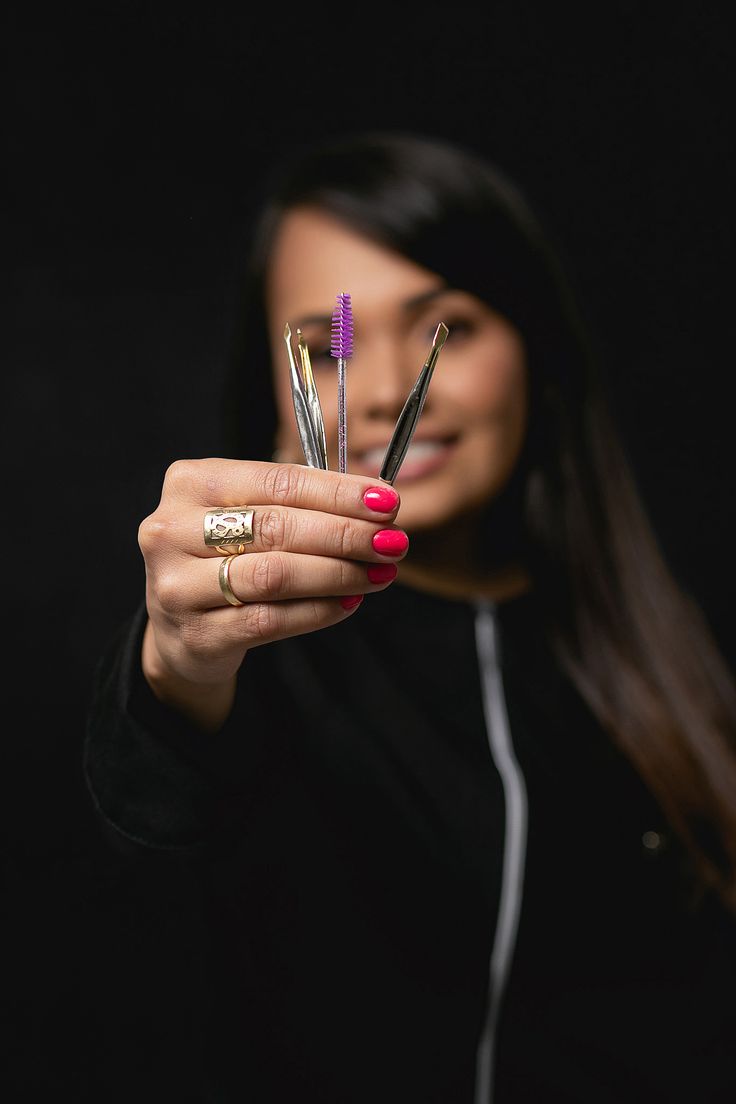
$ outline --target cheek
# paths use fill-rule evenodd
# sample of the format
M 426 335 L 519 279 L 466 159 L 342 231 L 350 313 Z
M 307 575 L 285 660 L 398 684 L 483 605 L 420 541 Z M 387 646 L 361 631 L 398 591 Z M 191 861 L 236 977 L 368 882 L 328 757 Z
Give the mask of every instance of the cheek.
M 452 371 L 447 372 L 442 384 L 442 395 L 437 388 L 437 402 L 450 402 L 460 412 L 466 425 L 481 428 L 490 425 L 512 429 L 525 423 L 527 399 L 526 369 L 523 358 L 515 349 L 500 352 L 490 359 L 486 353 L 452 365 Z

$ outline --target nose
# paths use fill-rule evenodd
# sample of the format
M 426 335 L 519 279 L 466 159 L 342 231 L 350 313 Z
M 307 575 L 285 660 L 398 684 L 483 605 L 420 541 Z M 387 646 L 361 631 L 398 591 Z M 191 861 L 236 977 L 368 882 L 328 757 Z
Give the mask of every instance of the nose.
M 361 417 L 376 422 L 395 422 L 403 407 L 410 389 L 421 367 L 414 363 L 404 343 L 398 337 L 382 336 L 364 340 L 350 363 L 347 398 L 349 418 Z

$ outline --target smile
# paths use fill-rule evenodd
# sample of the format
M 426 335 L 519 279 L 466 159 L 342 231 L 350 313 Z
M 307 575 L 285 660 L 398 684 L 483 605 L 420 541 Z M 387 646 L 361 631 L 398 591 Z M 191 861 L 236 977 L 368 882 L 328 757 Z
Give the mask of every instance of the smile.
M 407 451 L 399 472 L 397 482 L 401 483 L 421 478 L 432 473 L 444 464 L 455 446 L 455 439 L 429 439 L 412 441 Z M 385 453 L 385 446 L 368 450 L 355 456 L 355 473 L 378 477 Z

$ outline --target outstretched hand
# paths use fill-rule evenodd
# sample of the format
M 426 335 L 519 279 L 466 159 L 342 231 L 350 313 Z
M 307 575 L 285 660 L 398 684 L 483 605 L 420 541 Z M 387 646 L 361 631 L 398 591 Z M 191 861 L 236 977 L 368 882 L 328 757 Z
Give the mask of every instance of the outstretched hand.
M 209 732 L 220 727 L 232 707 L 237 672 L 250 648 L 321 629 L 340 622 L 358 608 L 362 595 L 385 589 L 396 575 L 396 563 L 407 553 L 408 537 L 394 525 L 400 498 L 391 486 L 367 478 L 291 464 L 211 458 L 175 461 L 166 472 L 159 505 L 139 526 L 139 543 L 146 565 L 146 597 L 149 619 L 142 652 L 143 671 L 155 694 Z M 231 555 L 225 587 L 221 582 L 222 553 L 204 542 L 203 521 L 208 510 L 246 504 L 253 510 L 252 540 L 241 554 Z

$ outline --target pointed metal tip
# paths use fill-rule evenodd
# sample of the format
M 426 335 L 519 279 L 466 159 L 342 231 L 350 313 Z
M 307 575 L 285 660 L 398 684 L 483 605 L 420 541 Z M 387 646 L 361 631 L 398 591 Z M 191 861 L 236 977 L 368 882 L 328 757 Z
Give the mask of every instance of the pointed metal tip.
M 442 347 L 449 333 L 448 327 L 442 322 L 440 322 L 437 327 L 434 337 L 433 343 L 435 346 Z
M 287 321 L 284 328 L 284 339 L 289 340 L 291 336 L 291 331 L 289 323 Z

